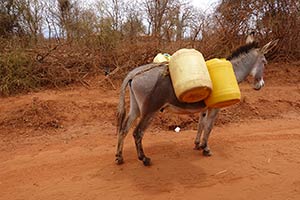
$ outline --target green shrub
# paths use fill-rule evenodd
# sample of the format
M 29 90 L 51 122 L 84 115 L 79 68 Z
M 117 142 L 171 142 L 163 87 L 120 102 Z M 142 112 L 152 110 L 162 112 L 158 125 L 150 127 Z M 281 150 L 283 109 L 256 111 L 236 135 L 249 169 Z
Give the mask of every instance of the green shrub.
M 39 82 L 34 75 L 34 60 L 29 56 L 20 50 L 18 50 L 5 53 L 0 55 L 0 96 L 6 96 L 22 92 L 25 92 L 37 87 L 39 84 Z

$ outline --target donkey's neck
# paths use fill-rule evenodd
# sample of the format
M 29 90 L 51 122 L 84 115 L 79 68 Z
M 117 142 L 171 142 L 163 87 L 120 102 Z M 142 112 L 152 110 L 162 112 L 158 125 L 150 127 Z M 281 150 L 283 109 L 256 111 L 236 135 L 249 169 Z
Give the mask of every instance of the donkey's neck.
M 246 79 L 246 78 L 251 72 L 257 60 L 258 56 L 258 54 L 256 50 L 251 50 L 251 51 L 247 53 L 231 59 L 230 62 L 232 63 L 236 78 L 238 83 L 239 83 Z

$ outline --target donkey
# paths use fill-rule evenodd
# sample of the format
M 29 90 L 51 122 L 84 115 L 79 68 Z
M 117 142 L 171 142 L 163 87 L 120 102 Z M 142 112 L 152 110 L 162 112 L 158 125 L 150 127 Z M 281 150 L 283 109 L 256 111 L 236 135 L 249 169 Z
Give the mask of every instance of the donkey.
M 142 144 L 142 139 L 145 131 L 154 115 L 159 111 L 163 111 L 166 109 L 178 114 L 183 114 L 200 113 L 198 125 L 198 129 L 195 141 L 195 149 L 199 150 L 203 149 L 203 155 L 208 156 L 212 155 L 208 145 L 208 139 L 219 111 L 219 109 L 212 108 L 208 108 L 203 101 L 192 103 L 184 103 L 179 101 L 176 97 L 168 71 L 168 67 L 166 63 L 150 63 L 136 68 L 128 73 L 123 82 L 120 89 L 120 97 L 117 114 L 117 128 L 118 142 L 116 156 L 116 163 L 121 165 L 124 161 L 122 155 L 124 140 L 135 119 L 140 118 L 133 132 L 138 158 L 146 166 L 151 165 L 151 159 L 145 155 Z M 254 76 L 254 90 L 260 90 L 264 85 L 263 74 L 264 66 L 267 62 L 264 55 L 272 49 L 277 44 L 278 40 L 270 42 L 261 48 L 258 48 L 258 44 L 251 40 L 250 42 L 234 51 L 227 59 L 232 63 L 236 78 L 239 83 L 246 79 L 248 75 Z M 130 95 L 130 107 L 128 115 L 126 117 L 125 100 L 126 89 L 129 84 Z M 200 141 L 202 132 L 204 132 L 201 144 Z

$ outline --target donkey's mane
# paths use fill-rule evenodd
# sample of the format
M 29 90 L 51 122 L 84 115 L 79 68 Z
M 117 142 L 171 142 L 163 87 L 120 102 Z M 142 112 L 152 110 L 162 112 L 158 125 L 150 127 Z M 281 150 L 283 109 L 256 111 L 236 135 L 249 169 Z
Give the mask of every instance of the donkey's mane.
M 234 51 L 233 52 L 230 56 L 227 57 L 227 60 L 230 60 L 234 58 L 238 57 L 242 54 L 248 53 L 249 51 L 253 49 L 258 48 L 258 43 L 254 41 L 255 42 L 252 42 L 248 44 L 242 46 L 238 48 Z

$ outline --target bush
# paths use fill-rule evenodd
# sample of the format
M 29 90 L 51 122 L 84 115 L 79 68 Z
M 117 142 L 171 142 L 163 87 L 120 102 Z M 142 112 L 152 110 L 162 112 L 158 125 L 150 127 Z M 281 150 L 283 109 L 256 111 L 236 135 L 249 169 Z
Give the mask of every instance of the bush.
M 25 91 L 25 92 L 30 90 L 39 86 L 39 82 L 34 75 L 34 60 L 27 55 L 21 50 L 16 50 L 18 51 L 7 52 L 0 55 L 0 96 L 6 96 L 18 93 Z

